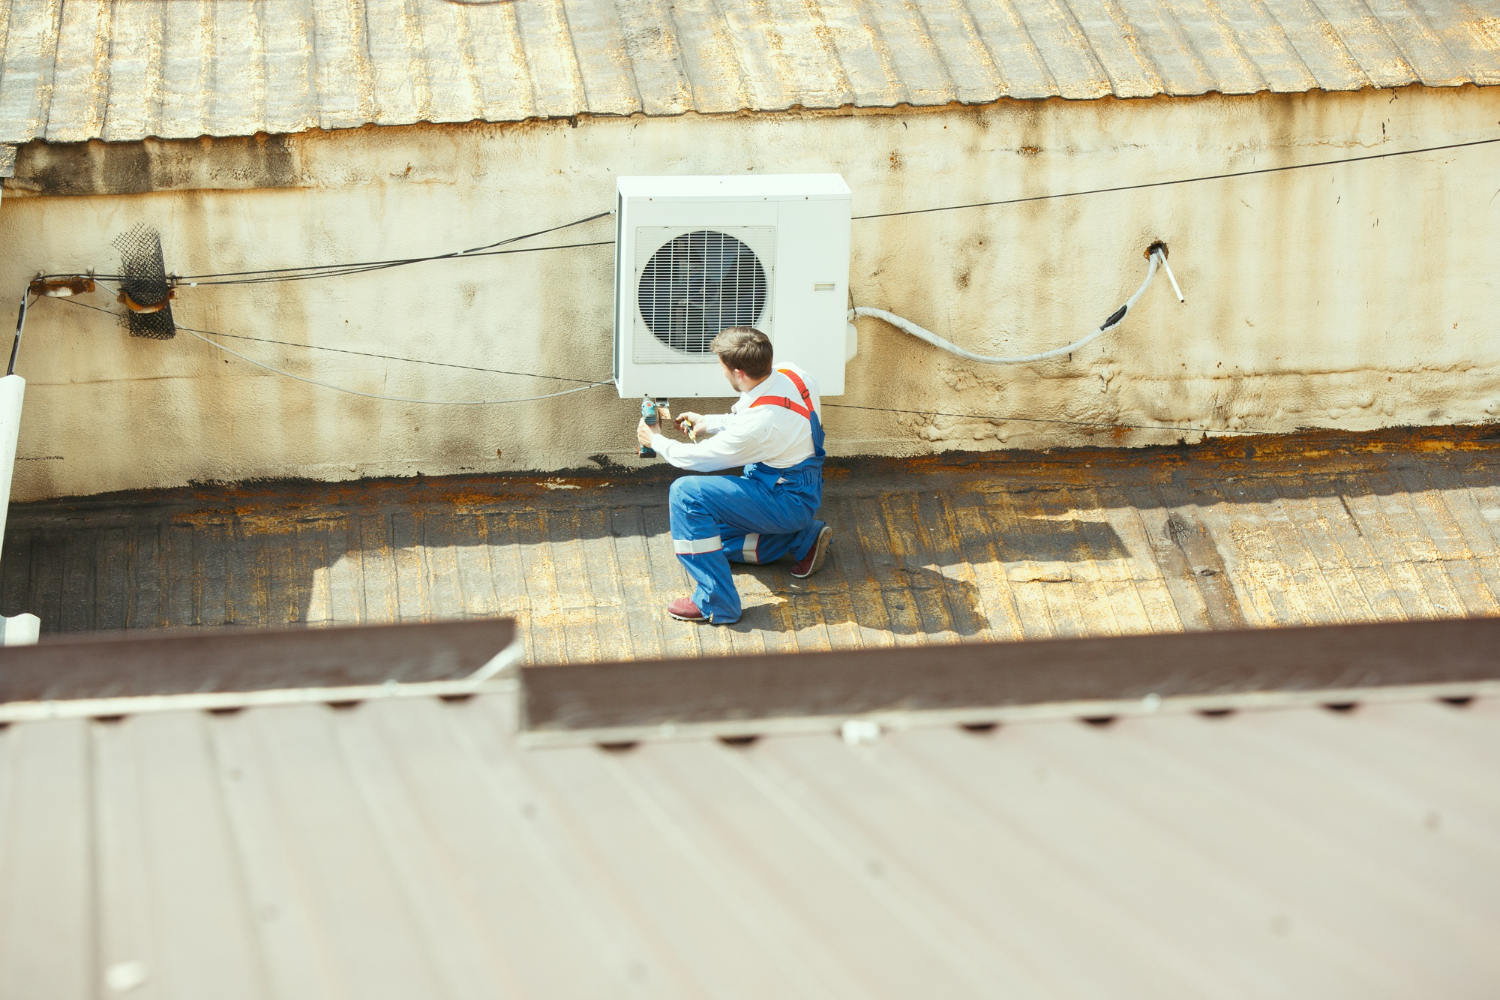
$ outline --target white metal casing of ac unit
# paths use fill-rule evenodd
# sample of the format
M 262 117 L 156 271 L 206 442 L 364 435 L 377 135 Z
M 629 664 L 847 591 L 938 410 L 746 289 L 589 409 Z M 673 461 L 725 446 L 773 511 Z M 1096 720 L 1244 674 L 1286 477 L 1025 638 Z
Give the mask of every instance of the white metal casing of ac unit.
M 852 192 L 839 174 L 801 175 L 620 177 L 617 182 L 614 348 L 614 373 L 620 397 L 684 398 L 734 396 L 707 344 L 720 326 L 754 325 L 771 339 L 777 363 L 792 361 L 817 379 L 821 396 L 838 396 L 844 392 Z M 763 299 L 754 288 L 758 273 L 764 277 Z

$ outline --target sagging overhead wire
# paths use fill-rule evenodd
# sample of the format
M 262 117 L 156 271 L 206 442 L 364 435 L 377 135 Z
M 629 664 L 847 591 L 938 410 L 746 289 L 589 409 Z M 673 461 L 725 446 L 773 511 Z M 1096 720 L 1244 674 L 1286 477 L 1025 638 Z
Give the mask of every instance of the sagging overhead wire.
M 344 393 L 378 400 L 428 405 L 459 405 L 463 406 L 490 405 L 538 401 L 579 392 L 614 383 L 614 378 L 592 381 L 558 376 L 480 368 L 334 348 L 318 348 L 312 345 L 275 341 L 264 341 L 309 349 L 320 349 L 414 363 L 466 368 L 479 371 L 538 378 L 582 382 L 586 384 L 552 393 L 502 399 L 466 400 L 444 400 L 401 397 L 367 392 L 333 384 L 292 373 L 252 358 L 211 338 L 220 336 L 235 337 L 236 335 L 194 329 L 177 324 L 175 328 L 243 361 L 279 375 L 309 384 Z M 76 301 L 70 297 L 58 300 L 71 305 L 117 317 L 120 313 Z M 259 338 L 245 337 L 240 339 L 263 340 Z
M 424 359 L 342 348 L 226 333 L 220 331 L 213 334 L 218 337 L 256 342 L 303 349 L 336 353 L 438 367 L 458 369 L 485 373 L 509 375 L 547 380 L 594 384 L 593 380 L 588 379 L 500 369 Z
M 451 368 L 491 374 L 509 375 L 547 380 L 594 384 L 595 380 L 565 376 L 501 369 L 388 354 L 251 336 L 217 331 L 214 336 L 309 350 L 346 354 L 376 359 L 439 367 Z M 72 298 L 64 297 L 66 303 L 118 318 L 121 314 L 112 310 L 90 305 Z
M 1144 425 L 1094 422 L 1053 418 L 991 414 L 954 413 L 945 411 L 866 406 L 824 401 L 824 407 L 867 411 L 1005 422 L 1017 422 L 1081 427 L 1094 430 L 1140 430 L 1185 433 L 1247 435 L 1267 434 L 1272 432 L 1250 429 L 1200 428 L 1165 425 Z M 246 339 L 311 350 L 330 350 L 410 363 L 450 366 L 446 363 L 280 341 L 214 332 L 211 336 Z M 451 401 L 411 400 L 365 393 L 303 378 L 248 358 L 212 341 L 207 342 L 259 367 L 296 379 L 339 391 L 378 399 L 439 404 Z M 562 392 L 534 397 L 466 403 L 459 401 L 459 405 L 477 405 L 483 402 L 493 403 L 522 402 L 551 398 L 614 383 L 612 378 L 595 382 Z M 472 368 L 478 371 L 571 381 L 587 381 L 558 376 L 480 368 Z M 72 298 L 63 298 L 65 303 L 112 316 L 119 316 L 115 311 L 87 304 Z M 179 328 L 206 341 L 205 331 L 189 331 Z M 469 368 L 473 366 L 451 366 Z
M 592 383 L 552 393 L 531 396 L 494 400 L 440 400 L 400 397 L 366 392 L 336 385 L 294 374 L 249 357 L 212 339 L 202 331 L 178 325 L 177 329 L 213 346 L 219 350 L 266 370 L 301 382 L 344 393 L 378 400 L 429 405 L 459 405 L 463 406 L 490 405 L 538 401 L 585 391 L 597 387 L 613 384 L 613 377 Z

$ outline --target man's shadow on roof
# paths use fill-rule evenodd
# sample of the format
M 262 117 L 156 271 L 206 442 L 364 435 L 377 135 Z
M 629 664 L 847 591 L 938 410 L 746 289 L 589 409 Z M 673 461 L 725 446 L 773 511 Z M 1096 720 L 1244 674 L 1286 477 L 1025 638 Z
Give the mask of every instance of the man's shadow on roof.
M 791 559 L 764 566 L 733 563 L 738 586 L 746 600 L 742 619 L 727 627 L 736 631 L 786 632 L 817 625 L 834 626 L 847 624 L 900 635 L 953 633 L 970 638 L 998 629 L 1009 632 L 1008 622 L 990 620 L 969 567 L 976 563 L 1065 563 L 1128 557 L 1124 542 L 1109 523 L 1040 517 L 1003 518 L 996 510 L 979 505 L 969 507 L 961 529 L 919 499 L 910 504 L 854 504 L 836 501 L 825 506 L 821 516 L 836 530 L 828 562 L 818 575 L 801 582 L 790 577 Z M 751 577 L 772 593 L 772 601 L 763 602 L 745 577 Z
M 974 583 L 944 575 L 941 571 L 923 567 L 900 569 L 901 584 L 850 586 L 841 577 L 837 552 L 818 576 L 789 586 L 791 560 L 765 566 L 734 565 L 736 581 L 746 602 L 743 615 L 737 622 L 724 627 L 737 632 L 790 632 L 816 625 L 831 627 L 850 625 L 893 634 L 908 635 L 954 633 L 964 637 L 984 635 L 994 627 L 982 611 L 979 592 Z M 751 576 L 771 591 L 771 601 L 745 585 Z

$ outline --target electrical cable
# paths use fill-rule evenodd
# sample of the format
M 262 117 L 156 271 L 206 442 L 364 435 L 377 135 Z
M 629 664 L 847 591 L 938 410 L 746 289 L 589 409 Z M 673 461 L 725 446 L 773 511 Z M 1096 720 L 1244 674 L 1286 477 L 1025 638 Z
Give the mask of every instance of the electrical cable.
M 1052 418 L 1024 417 L 989 414 L 965 414 L 940 411 L 865 406 L 824 401 L 823 406 L 867 411 L 982 420 L 1064 425 L 1100 430 L 1124 429 L 1221 434 L 1253 435 L 1268 434 L 1273 432 L 1251 429 L 1232 429 L 1188 428 L 1160 425 L 1110 424 Z M 365 393 L 319 382 L 276 369 L 238 353 L 203 336 L 205 332 L 177 327 L 252 364 L 295 379 L 335 390 L 373 398 L 407 402 L 445 403 L 450 401 L 412 400 Z M 612 378 L 556 393 L 525 399 L 488 401 L 473 401 L 472 405 L 483 403 L 519 402 L 550 398 L 613 383 Z M 225 336 L 316 350 L 329 350 L 365 355 L 361 352 L 212 332 L 211 336 Z M 72 298 L 64 298 L 57 301 L 116 317 L 122 315 L 114 311 L 87 304 Z M 566 377 L 476 368 L 472 370 L 561 380 Z M 369 354 L 370 357 L 436 365 L 447 364 L 385 355 Z M 572 381 L 586 381 L 579 379 L 566 379 Z
M 340 392 L 378 400 L 431 405 L 497 405 L 501 404 L 538 401 L 579 392 L 605 385 L 613 384 L 615 380 L 611 378 L 553 393 L 524 397 L 496 400 L 436 400 L 391 396 L 366 392 L 336 385 L 297 375 L 256 360 L 213 340 L 203 332 L 178 325 L 176 329 L 195 337 L 216 348 L 251 364 L 280 375 L 309 384 Z
M 1108 424 L 1052 418 L 1023 417 L 988 414 L 964 414 L 939 411 L 864 406 L 823 401 L 825 407 L 955 418 L 1067 425 L 1103 430 L 1117 429 L 1152 430 L 1214 434 L 1268 434 L 1273 432 L 1259 430 L 1231 429 L 1188 428 L 1159 425 Z M 177 327 L 252 364 L 292 378 L 335 390 L 373 398 L 407 402 L 445 403 L 450 401 L 413 400 L 369 394 L 315 381 L 270 367 L 207 339 L 202 332 Z M 550 398 L 613 383 L 613 378 L 557 393 L 525 399 L 487 401 L 474 401 L 470 404 L 516 402 Z M 63 298 L 61 302 L 117 317 L 119 313 L 77 301 L 71 298 Z M 325 349 L 290 342 L 268 341 L 274 343 L 311 349 Z M 563 377 L 539 375 L 532 373 L 512 373 L 534 377 L 559 379 Z M 393 360 L 418 361 L 381 355 L 370 355 Z M 237 336 L 212 332 L 212 336 Z M 475 369 L 482 371 L 499 371 L 490 369 Z M 443 364 L 436 362 L 416 362 L 432 364 Z
M 1181 427 L 1166 425 L 1141 425 L 1080 421 L 1052 418 L 1025 417 L 989 414 L 967 414 L 939 411 L 867 406 L 827 402 L 821 404 L 826 407 L 929 416 L 943 416 L 962 419 L 1068 425 L 1101 430 L 1111 430 L 1118 429 L 1168 431 L 1179 433 L 1223 434 L 1240 435 L 1266 435 L 1274 432 L 1252 429 L 1208 428 Z
M 1355 157 L 1232 172 L 1118 186 L 965 204 L 875 213 L 851 217 L 856 221 L 969 209 L 1010 205 L 1100 194 L 1139 190 L 1331 166 L 1500 143 L 1500 137 L 1405 150 L 1397 150 Z
M 538 252 L 555 249 L 568 249 L 588 245 L 606 245 L 614 241 L 501 250 L 497 248 L 577 226 L 608 216 L 611 212 L 603 212 L 569 222 L 460 251 L 417 257 L 326 265 L 317 265 L 249 271 L 174 276 L 178 282 L 192 285 L 257 283 L 269 281 L 297 280 L 359 273 L 443 259 L 451 259 L 523 252 Z
M 182 286 L 191 287 L 226 285 L 243 285 L 284 282 L 346 276 L 440 260 L 455 259 L 473 259 L 483 257 L 615 245 L 613 240 L 510 249 L 472 251 L 358 264 L 319 266 L 324 269 L 284 269 L 259 276 L 226 278 L 211 275 L 190 280 L 185 277 L 173 276 L 173 281 Z M 308 273 L 282 273 L 300 270 Z
M 1018 204 L 1179 185 L 1300 170 L 1481 146 L 1500 142 L 1500 137 L 1403 150 L 1396 150 L 1353 157 L 1117 186 L 953 205 L 891 211 L 853 216 L 852 221 L 859 221 Z M 467 250 L 419 257 L 233 272 L 218 272 L 184 276 L 174 275 L 172 280 L 195 285 L 249 283 L 337 276 L 431 261 L 488 255 L 485 250 L 583 224 L 613 214 L 606 211 L 567 223 Z M 500 251 L 506 253 L 522 253 L 612 245 L 614 240 Z M 76 272 L 40 274 L 38 280 L 60 279 L 77 276 Z M 92 275 L 118 281 L 121 275 Z M 217 281 L 221 278 L 245 279 L 236 281 Z
M 607 211 L 565 223 L 464 250 L 425 256 L 321 265 L 310 265 L 242 271 L 169 276 L 174 283 L 192 286 L 216 284 L 249 284 L 273 281 L 289 281 L 354 274 L 430 261 L 613 245 L 613 240 L 500 250 L 496 248 L 581 225 L 614 214 Z M 35 281 L 76 277 L 76 272 L 40 274 Z M 90 274 L 97 279 L 117 281 L 124 279 L 124 275 L 108 274 Z
M 614 213 L 604 211 L 578 220 L 462 251 L 411 258 L 172 277 L 174 281 L 192 286 L 211 284 L 248 284 L 346 275 L 436 260 L 612 245 L 614 240 L 507 250 L 495 249 L 512 243 L 590 222 Z M 1345 158 L 1160 181 L 964 204 L 868 214 L 851 217 L 856 221 L 1008 205 L 1162 187 L 1269 174 L 1481 146 L 1500 142 L 1500 137 Z M 881 319 L 958 356 L 986 363 L 1026 363 L 1070 353 L 1118 325 L 1151 283 L 1157 264 L 1157 252 L 1152 252 L 1146 280 L 1131 298 L 1097 330 L 1064 347 L 1017 358 L 995 358 L 972 353 L 894 314 L 864 306 L 851 310 L 851 316 L 869 316 Z M 276 369 L 207 338 L 205 332 L 179 326 L 175 327 L 247 362 L 294 379 L 338 391 L 374 398 L 413 403 L 476 405 L 534 401 L 612 383 L 611 379 L 548 395 L 505 400 L 443 401 L 381 396 L 319 382 Z M 928 411 L 889 410 L 981 419 L 1021 420 L 1098 427 L 1118 426 L 1131 429 L 1182 430 L 1165 426 L 1129 425 L 1100 425 L 1081 422 L 1012 417 L 995 418 Z M 222 336 L 353 354 L 367 353 L 227 334 Z M 371 354 L 383 359 L 466 368 L 473 367 Z M 39 280 L 75 277 L 74 273 L 40 274 Z M 1252 431 L 1192 429 L 1204 433 L 1260 433 Z M 73 304 L 115 316 L 112 311 L 73 301 Z M 522 376 L 560 379 L 564 377 L 505 372 Z M 850 408 L 877 410 L 881 408 L 828 404 Z M 21 321 L 28 304 L 23 295 Z M 93 276 L 119 280 L 119 275 Z M 1174 291 L 1182 298 L 1173 275 Z
M 217 332 L 214 336 L 314 350 L 347 354 L 365 357 L 488 373 L 501 374 L 542 379 L 594 384 L 590 380 L 571 377 L 488 368 L 476 366 L 436 361 L 317 345 Z
M 219 331 L 214 336 L 307 349 L 417 364 L 523 377 L 593 384 L 592 380 L 569 377 L 491 368 L 414 358 L 341 348 L 226 333 Z M 119 318 L 122 314 L 115 311 L 85 304 L 72 298 L 66 298 L 61 301 Z M 96 282 L 102 286 L 104 282 Z
M 1025 417 L 988 414 L 965 414 L 940 411 L 865 406 L 824 401 L 822 405 L 826 407 L 929 416 L 943 416 L 961 419 L 993 420 L 1075 426 L 1098 430 L 1120 429 L 1246 435 L 1269 434 L 1267 430 L 1189 428 L 1160 425 L 1109 424 L 1051 418 Z M 595 382 L 561 392 L 523 399 L 484 401 L 458 401 L 416 400 L 370 394 L 320 382 L 277 369 L 233 351 L 203 336 L 206 332 L 177 327 L 245 361 L 279 374 L 326 388 L 376 399 L 433 404 L 455 402 L 461 405 L 472 405 L 530 401 L 551 398 L 613 383 L 614 378 Z M 437 365 L 445 363 L 352 351 L 213 332 L 211 336 L 225 336 L 309 349 L 338 351 L 385 359 Z M 59 300 L 68 304 L 118 317 L 119 313 L 67 298 Z M 478 368 L 473 370 L 561 380 L 566 377 Z M 580 379 L 566 379 L 570 381 L 585 381 Z
M 492 243 L 464 250 L 461 254 L 472 254 L 532 238 L 538 236 L 545 235 L 612 215 L 613 210 L 597 213 L 587 217 L 519 236 L 509 238 Z
M 307 349 L 327 350 L 420 364 L 428 364 L 537 378 L 582 382 L 587 380 L 522 372 L 513 372 L 382 355 L 332 348 L 320 348 L 316 346 L 198 330 L 179 325 L 175 328 L 257 367 L 306 383 L 341 392 L 379 400 L 432 405 L 487 405 L 544 400 L 614 383 L 614 378 L 596 381 L 558 392 L 527 397 L 493 400 L 433 400 L 381 395 L 330 384 L 288 372 L 252 358 L 214 340 L 209 337 L 224 336 L 279 344 Z M 121 313 L 65 298 L 58 301 L 118 318 Z
M 1101 326 L 1075 341 L 1064 346 L 1024 356 L 1006 357 L 985 356 L 966 350 L 902 317 L 881 309 L 869 307 L 859 307 L 849 310 L 849 320 L 864 316 L 877 318 L 901 330 L 957 356 L 987 364 L 1017 364 L 1037 362 L 1072 353 L 1103 334 L 1119 326 L 1150 285 L 1157 271 L 1159 260 L 1165 262 L 1164 250 L 1154 246 L 1149 254 L 1148 273 L 1140 286 L 1121 307 L 1109 316 Z
M 433 366 L 558 381 L 593 383 L 588 379 L 499 369 L 391 355 L 350 349 L 286 341 L 220 332 L 215 332 L 214 336 L 314 350 Z M 117 317 L 123 315 L 111 310 L 85 304 L 70 297 L 61 301 Z M 95 280 L 97 284 L 109 290 L 102 281 Z

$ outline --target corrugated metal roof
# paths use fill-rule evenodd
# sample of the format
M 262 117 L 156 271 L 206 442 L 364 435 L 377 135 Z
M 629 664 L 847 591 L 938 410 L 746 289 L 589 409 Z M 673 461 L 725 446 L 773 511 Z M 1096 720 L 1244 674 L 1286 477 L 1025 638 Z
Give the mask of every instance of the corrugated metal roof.
M 1500 980 L 1500 797 L 1500 703 L 1367 705 L 1343 714 L 1317 709 L 1126 719 L 1102 729 L 1069 721 L 1009 725 L 984 734 L 943 727 L 888 734 L 872 744 L 847 746 L 831 734 L 770 737 L 744 748 L 708 741 L 644 744 L 626 753 L 584 748 L 524 751 L 513 743 L 510 699 L 498 693 L 460 702 L 382 701 L 342 710 L 310 706 L 19 723 L 0 731 L 0 997 L 308 998 L 518 997 L 1167 998 L 1492 997 Z
M 513 121 L 549 117 L 911 105 L 982 104 L 1004 98 L 1189 95 L 1500 83 L 1500 17 L 1464 0 L 1323 0 L 977 0 L 763 0 L 735 5 L 689 0 L 525 0 L 481 6 L 434 0 L 258 0 L 252 3 L 149 3 L 122 0 L 12 0 L 6 6 L 0 82 L 0 142 L 108 140 L 243 135 L 419 122 Z
M 615 471 L 569 477 L 487 476 L 315 485 L 214 487 L 11 505 L 0 572 L 0 612 L 35 612 L 49 631 L 373 623 L 514 615 L 531 663 L 880 647 L 918 643 L 1128 634 L 1209 629 L 1500 615 L 1500 444 L 1482 426 L 1353 434 L 1328 432 L 1217 441 L 1183 450 L 1103 449 L 973 454 L 911 460 L 837 459 L 829 463 L 821 515 L 836 530 L 829 564 L 806 582 L 790 578 L 787 565 L 735 566 L 746 614 L 736 625 L 710 628 L 669 620 L 662 609 L 687 588 L 667 535 L 667 475 Z

